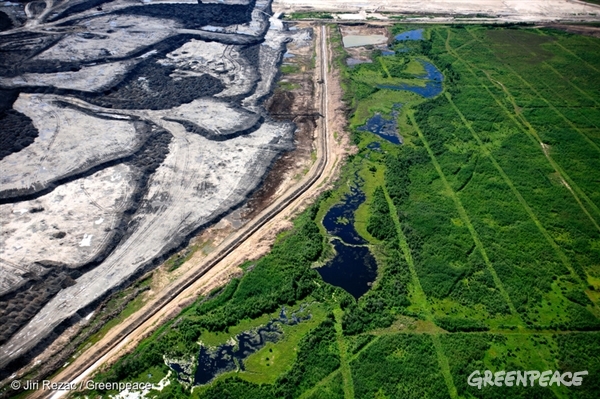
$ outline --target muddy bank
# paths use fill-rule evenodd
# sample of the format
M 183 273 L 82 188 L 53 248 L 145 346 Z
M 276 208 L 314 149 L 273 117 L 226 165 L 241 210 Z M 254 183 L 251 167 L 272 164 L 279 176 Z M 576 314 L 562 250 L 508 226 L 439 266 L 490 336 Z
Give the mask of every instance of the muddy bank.
M 243 208 L 242 219 L 247 220 L 251 219 L 269 205 L 284 188 L 292 184 L 308 170 L 312 162 L 311 155 L 314 150 L 314 138 L 317 121 L 320 116 L 315 106 L 315 88 L 313 59 L 314 55 L 314 48 L 312 28 L 301 29 L 297 37 L 291 42 L 287 44 L 283 62 L 291 72 L 278 75 L 278 84 L 273 94 L 266 102 L 266 109 L 270 117 L 278 121 L 292 121 L 296 127 L 294 138 L 294 150 L 283 154 L 278 158 L 264 182 Z

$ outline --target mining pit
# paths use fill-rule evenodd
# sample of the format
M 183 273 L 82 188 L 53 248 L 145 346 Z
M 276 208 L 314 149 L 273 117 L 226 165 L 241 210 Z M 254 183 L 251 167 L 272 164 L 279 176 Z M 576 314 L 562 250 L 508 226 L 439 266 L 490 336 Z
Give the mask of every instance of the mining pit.
M 128 0 L 49 2 L 47 7 L 28 7 L 21 3 L 2 8 L 0 39 L 0 109 L 2 148 L 0 155 L 0 223 L 0 380 L 9 376 L 46 348 L 63 330 L 79 323 L 104 300 L 165 260 L 205 229 L 235 211 L 241 226 L 310 167 L 316 117 L 311 62 L 314 53 L 311 30 L 302 27 L 292 30 L 271 18 L 271 1 L 235 0 L 192 2 L 146 1 L 142 4 Z M 278 74 L 286 52 L 295 53 L 293 72 L 283 77 Z

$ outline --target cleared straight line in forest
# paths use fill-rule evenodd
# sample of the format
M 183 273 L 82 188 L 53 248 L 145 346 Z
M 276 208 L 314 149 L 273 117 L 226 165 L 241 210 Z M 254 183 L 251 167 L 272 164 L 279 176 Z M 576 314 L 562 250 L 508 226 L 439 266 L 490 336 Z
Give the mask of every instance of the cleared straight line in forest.
M 479 145 L 484 155 L 488 157 L 505 182 L 509 187 L 524 209 L 534 223 L 550 245 L 551 245 L 557 255 L 563 264 L 571 274 L 579 283 L 585 287 L 584 283 L 574 269 L 570 261 L 545 228 L 526 201 L 515 186 L 512 181 L 503 169 L 498 163 L 492 153 L 487 149 L 479 136 L 474 130 L 471 125 L 466 119 L 463 114 L 453 101 L 449 93 L 445 92 L 445 96 L 446 98 L 460 118 L 464 125 L 471 133 Z
M 563 80 L 565 81 L 584 96 L 596 104 L 596 106 L 600 106 L 600 103 L 596 101 L 596 99 L 588 93 L 583 90 L 576 85 L 559 72 L 546 61 L 542 61 L 543 65 L 550 69 Z M 534 53 L 527 48 L 523 44 L 519 44 L 524 50 L 529 51 L 530 54 L 535 55 Z M 476 37 L 468 43 L 475 41 L 479 41 Z M 454 50 L 460 50 L 461 46 Z M 543 34 L 542 32 L 538 30 L 539 34 Z M 471 36 L 474 36 L 470 31 Z M 548 88 L 549 86 L 546 84 Z
M 475 41 L 474 39 L 473 39 L 469 41 L 464 43 L 458 47 L 456 48 L 459 49 L 460 49 L 468 45 L 469 45 Z
M 479 237 L 466 211 L 457 195 L 452 189 L 435 156 L 415 119 L 412 111 L 408 111 L 407 114 L 410 121 L 424 145 L 438 174 L 440 177 L 448 194 L 453 200 L 461 218 L 467 227 L 477 248 L 481 254 L 488 269 L 493 278 L 496 286 L 507 303 L 514 317 L 522 322 L 519 315 L 495 270 Z M 522 329 L 522 323 L 518 326 Z
M 386 73 L 388 78 L 390 78 L 391 80 L 392 77 L 388 69 L 383 57 L 379 57 L 378 59 L 380 64 L 381 64 L 382 68 Z
M 340 373 L 340 369 L 339 368 L 327 375 L 311 388 L 307 390 L 298 397 L 298 399 L 306 399 L 311 397 L 317 390 L 319 388 L 324 385 L 328 383 Z
M 581 118 L 585 119 L 592 126 L 597 129 L 600 128 L 590 118 L 581 112 L 582 109 L 589 110 L 595 110 L 598 112 L 600 108 L 596 107 L 592 107 L 572 106 L 568 105 L 569 102 L 549 84 L 546 82 L 541 82 L 547 90 L 552 92 L 555 96 L 563 101 L 567 105 L 559 106 L 559 109 L 575 110 Z M 590 140 L 597 144 L 597 143 L 590 138 Z M 589 137 L 588 134 L 584 136 Z
M 343 338 L 342 319 L 342 310 L 338 308 L 334 310 L 335 322 L 336 336 L 340 357 L 340 368 L 343 379 L 343 387 L 345 399 L 354 399 L 354 388 L 351 370 L 348 359 L 346 345 Z
M 592 37 L 585 35 L 581 35 L 581 37 L 584 37 L 589 44 L 593 46 L 598 48 L 599 51 L 600 49 L 600 41 L 597 40 L 599 38 L 595 37 L 594 38 L 595 40 L 592 39 Z
M 565 81 L 584 96 L 586 97 L 596 104 L 596 106 L 600 106 L 600 104 L 594 97 L 590 95 L 582 89 L 575 85 L 571 80 L 567 78 L 563 75 L 547 62 L 545 60 L 541 63 L 553 72 L 563 80 Z
M 423 290 L 414 265 L 414 260 L 411 253 L 410 248 L 401 227 L 396 208 L 388 193 L 387 188 L 384 183 L 383 188 L 385 197 L 388 204 L 398 237 L 400 246 L 410 270 L 413 286 L 413 294 L 419 306 L 423 309 L 426 319 L 434 323 L 434 319 L 428 304 L 426 295 Z M 447 386 L 450 397 L 454 399 L 458 397 L 458 393 L 451 374 L 449 364 L 442 347 L 439 335 L 434 333 L 431 338 L 435 348 L 439 366 Z
M 507 63 L 504 63 L 503 66 L 510 70 L 512 74 L 518 78 L 544 102 L 559 116 L 574 130 L 587 141 L 589 145 L 597 151 L 600 152 L 600 147 L 584 133 L 567 118 L 551 103 L 543 96 L 538 92 L 536 88 L 532 85 L 517 72 Z M 481 44 L 481 41 L 470 29 L 466 28 L 466 31 L 476 40 Z
M 579 331 L 567 330 L 528 330 L 524 329 L 519 331 L 507 330 L 469 331 L 447 332 L 443 335 L 463 334 L 476 335 L 495 335 L 518 336 L 526 337 L 533 336 L 546 336 L 580 334 L 598 334 L 600 331 L 595 331 L 583 330 Z M 392 331 L 388 331 L 378 332 L 376 336 L 367 344 L 348 359 L 349 364 L 358 359 L 360 355 L 377 342 L 384 336 L 403 334 L 439 335 L 439 332 L 425 331 L 418 331 L 402 330 Z M 298 399 L 305 399 L 309 398 L 316 392 L 318 388 L 328 383 L 342 371 L 339 368 L 327 375 L 311 388 L 300 395 Z
M 551 44 L 553 44 L 559 47 L 579 60 L 584 64 L 595 71 L 599 73 L 600 73 L 600 70 L 595 67 L 575 54 L 571 51 L 563 46 L 556 40 L 551 42 Z M 538 29 L 536 29 L 540 34 L 544 36 L 548 36 L 548 35 Z
M 543 143 L 537 131 L 525 117 L 521 112 L 516 116 L 524 125 L 528 127 L 530 132 L 532 133 L 542 149 L 548 160 L 555 166 L 555 170 L 559 173 L 568 184 L 567 188 L 571 189 L 571 186 L 577 193 L 597 215 L 600 215 L 600 209 L 585 193 L 551 157 L 548 152 L 544 147 Z M 560 112 L 544 98 L 527 82 L 517 73 L 513 69 L 506 65 L 509 69 L 536 93 L 538 97 L 548 104 L 552 108 L 556 110 L 558 115 L 562 116 L 564 119 L 590 143 L 600 151 L 600 148 L 584 134 L 567 120 Z M 516 107 L 516 103 L 515 99 L 505 86 L 499 82 L 497 82 L 510 99 L 514 107 Z M 589 216 L 593 220 L 593 224 L 600 230 L 597 222 L 587 211 L 584 207 L 584 210 Z M 494 83 L 488 73 L 483 71 L 490 82 Z M 464 60 L 460 59 L 466 64 L 467 64 Z M 577 201 L 581 204 L 580 200 Z
M 582 196 L 587 203 L 593 208 L 594 204 L 572 179 L 558 164 L 552 157 L 544 145 L 536 130 L 524 116 L 515 111 L 515 115 L 511 114 L 491 92 L 487 86 L 483 85 L 497 103 L 513 121 L 517 127 L 525 133 L 535 145 L 542 149 L 544 155 L 555 171 L 561 177 L 563 185 L 567 188 L 583 211 L 599 232 L 600 226 L 596 220 L 591 214 L 578 196 Z M 518 108 L 515 99 L 505 86 L 501 82 L 495 81 L 486 73 L 487 78 L 493 83 L 497 83 L 502 89 L 515 110 Z
M 586 196 L 568 175 L 553 159 L 549 153 L 545 148 L 537 132 L 529 122 L 522 115 L 515 113 L 511 113 L 504 105 L 491 91 L 484 83 L 480 82 L 481 87 L 485 89 L 491 97 L 520 130 L 540 149 L 557 174 L 560 176 L 564 186 L 568 189 L 582 210 L 588 217 L 594 226 L 600 231 L 600 227 L 593 216 L 589 212 L 580 199 L 578 195 Z M 465 66 L 470 73 L 479 81 L 480 79 L 469 64 L 456 53 L 449 43 L 450 34 L 450 30 L 447 30 L 446 48 L 448 53 L 452 55 Z M 517 106 L 514 98 L 502 83 L 492 80 L 488 74 L 483 71 L 486 75 L 488 80 L 493 84 L 499 85 L 511 102 L 516 111 Z M 588 204 L 591 202 L 588 197 Z

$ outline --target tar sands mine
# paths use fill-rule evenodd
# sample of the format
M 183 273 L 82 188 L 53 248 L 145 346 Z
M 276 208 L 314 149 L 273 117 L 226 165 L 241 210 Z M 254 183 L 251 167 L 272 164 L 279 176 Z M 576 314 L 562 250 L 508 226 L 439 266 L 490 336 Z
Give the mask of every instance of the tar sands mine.
M 522 398 L 597 398 L 600 384 L 600 0 L 434 0 L 428 1 L 266 0 L 0 0 L 0 398 L 229 399 Z

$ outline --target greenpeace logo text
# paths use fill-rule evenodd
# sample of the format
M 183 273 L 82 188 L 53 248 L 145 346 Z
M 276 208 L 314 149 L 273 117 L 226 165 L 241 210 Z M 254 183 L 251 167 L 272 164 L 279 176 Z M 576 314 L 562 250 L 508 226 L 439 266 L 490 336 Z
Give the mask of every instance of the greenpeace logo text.
M 530 371 L 500 371 L 493 373 L 489 370 L 485 370 L 482 375 L 478 369 L 469 376 L 467 381 L 470 386 L 475 386 L 479 389 L 489 386 L 492 387 L 511 386 L 534 386 L 537 384 L 542 387 L 557 386 L 563 385 L 568 386 L 580 386 L 583 381 L 582 376 L 588 375 L 588 371 L 581 371 L 573 373 L 569 372 L 561 373 L 558 371 L 547 370 L 542 372 L 534 370 Z

